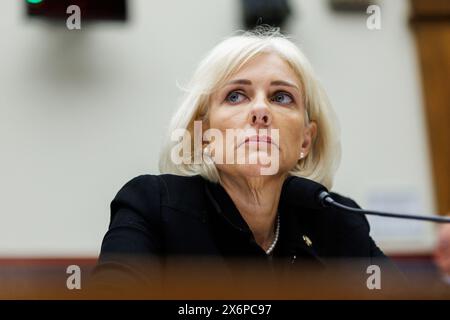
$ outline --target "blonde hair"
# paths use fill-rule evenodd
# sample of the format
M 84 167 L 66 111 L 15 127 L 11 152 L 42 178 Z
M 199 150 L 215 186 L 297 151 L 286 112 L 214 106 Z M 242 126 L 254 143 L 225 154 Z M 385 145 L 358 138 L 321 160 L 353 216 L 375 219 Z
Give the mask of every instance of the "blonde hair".
M 278 54 L 292 69 L 297 75 L 301 84 L 306 112 L 306 122 L 315 121 L 317 125 L 317 133 L 310 151 L 306 157 L 299 160 L 289 174 L 311 179 L 331 188 L 335 172 L 339 164 L 341 151 L 337 121 L 326 94 L 322 86 L 316 77 L 310 63 L 298 47 L 285 36 L 280 33 L 278 28 L 260 27 L 258 29 L 227 38 L 212 49 L 199 64 L 189 84 L 181 105 L 173 117 L 169 126 L 169 133 L 160 155 L 159 166 L 161 173 L 169 173 L 186 176 L 200 175 L 209 180 L 215 182 L 219 182 L 219 174 L 214 164 L 210 161 L 203 161 L 199 164 L 174 164 L 171 159 L 171 151 L 178 142 L 169 140 L 171 133 L 178 129 L 187 129 L 193 138 L 194 120 L 207 120 L 208 114 L 210 95 L 225 82 L 247 62 L 260 53 L 270 52 Z

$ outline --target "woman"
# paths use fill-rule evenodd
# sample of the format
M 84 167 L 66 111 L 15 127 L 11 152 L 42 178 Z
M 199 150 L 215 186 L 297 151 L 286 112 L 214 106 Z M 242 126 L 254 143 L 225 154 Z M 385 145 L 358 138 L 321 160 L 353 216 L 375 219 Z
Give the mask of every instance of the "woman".
M 171 256 L 200 255 L 219 257 L 225 260 L 229 257 L 252 257 L 264 261 L 285 261 L 293 266 L 307 260 L 323 267 L 329 258 L 350 257 L 364 259 L 366 267 L 373 263 L 372 258 L 387 259 L 369 236 L 369 226 L 365 217 L 341 212 L 328 208 L 312 208 L 308 203 L 300 203 L 292 190 L 296 188 L 296 177 L 305 177 L 331 188 L 334 174 L 340 157 L 340 146 L 335 118 L 326 96 L 307 59 L 293 43 L 273 29 L 262 29 L 226 39 L 219 44 L 205 57 L 196 70 L 181 106 L 172 120 L 167 141 L 160 159 L 160 168 L 163 175 L 144 175 L 133 179 L 120 190 L 111 204 L 111 223 L 102 245 L 99 267 L 115 264 L 135 268 L 127 259 L 118 259 L 117 255 L 136 256 L 153 261 Z M 350 206 L 358 206 L 351 200 L 334 194 L 335 199 Z

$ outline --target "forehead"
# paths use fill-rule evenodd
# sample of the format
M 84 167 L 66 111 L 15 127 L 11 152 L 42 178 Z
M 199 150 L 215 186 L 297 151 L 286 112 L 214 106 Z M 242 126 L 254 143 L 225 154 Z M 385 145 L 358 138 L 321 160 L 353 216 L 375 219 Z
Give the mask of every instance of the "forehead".
M 291 80 L 292 82 L 299 83 L 299 80 L 295 72 L 285 60 L 276 53 L 261 53 L 251 59 L 247 62 L 237 71 L 230 76 L 229 80 L 240 78 L 247 78 L 253 80 L 271 79 L 272 80 Z

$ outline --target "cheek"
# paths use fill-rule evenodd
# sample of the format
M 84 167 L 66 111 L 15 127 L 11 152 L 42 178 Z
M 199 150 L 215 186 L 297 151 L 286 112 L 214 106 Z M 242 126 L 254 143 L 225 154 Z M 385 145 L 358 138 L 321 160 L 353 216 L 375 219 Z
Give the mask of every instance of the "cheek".
M 304 131 L 304 127 L 303 118 L 298 116 L 294 117 L 283 119 L 283 122 L 279 125 L 280 131 L 280 140 L 281 144 L 288 148 L 290 150 L 294 149 L 295 150 L 300 150 L 302 142 L 302 132 Z
M 240 108 L 232 108 L 220 107 L 212 111 L 209 120 L 209 126 L 222 132 L 223 144 L 227 146 L 231 147 L 236 144 L 236 140 L 239 141 L 241 137 L 229 139 L 227 134 L 227 130 L 229 130 L 230 135 L 239 134 L 240 131 L 232 131 L 238 129 L 245 129 L 247 126 L 247 120 L 246 113 Z
M 245 113 L 239 111 L 237 108 L 228 108 L 217 106 L 211 108 L 208 120 L 208 126 L 209 128 L 217 130 L 221 132 L 221 138 L 218 140 L 214 139 L 211 143 L 212 153 L 220 159 L 225 159 L 227 153 L 226 150 L 230 150 L 235 148 L 238 138 L 232 138 L 230 140 L 227 134 L 227 129 L 237 129 L 244 128 L 245 124 L 245 119 L 242 115 Z
M 212 106 L 209 111 L 208 114 L 208 127 L 211 128 L 217 128 L 217 124 L 219 123 L 218 119 L 218 115 L 215 107 Z
M 239 128 L 242 123 L 242 112 L 238 112 L 238 110 L 230 108 L 212 107 L 210 112 L 209 119 L 209 124 L 211 128 L 215 128 L 224 131 L 227 129 L 235 128 Z
M 298 159 L 300 154 L 301 146 L 303 142 L 301 133 L 303 132 L 304 126 L 297 122 L 293 122 L 286 125 L 280 129 L 280 145 L 282 152 L 281 154 L 285 161 L 295 163 Z

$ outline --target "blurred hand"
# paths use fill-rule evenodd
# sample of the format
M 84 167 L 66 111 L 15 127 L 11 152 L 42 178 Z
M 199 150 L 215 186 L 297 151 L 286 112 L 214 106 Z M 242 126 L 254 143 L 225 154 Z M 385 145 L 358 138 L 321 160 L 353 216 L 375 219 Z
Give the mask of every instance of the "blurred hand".
M 450 276 L 450 224 L 445 224 L 440 227 L 439 232 L 437 246 L 435 250 L 435 261 L 441 272 L 445 275 Z

